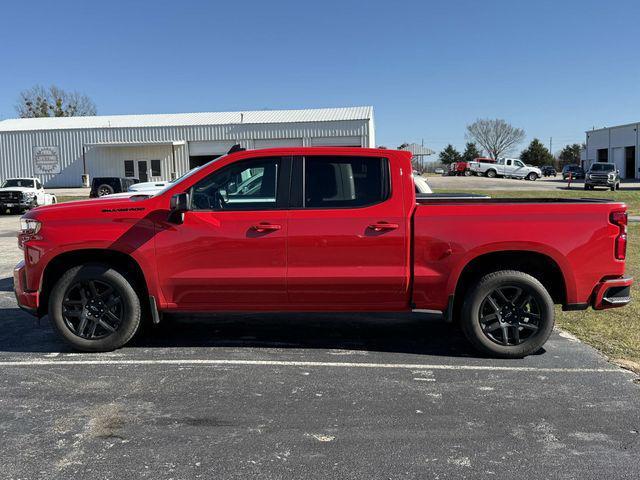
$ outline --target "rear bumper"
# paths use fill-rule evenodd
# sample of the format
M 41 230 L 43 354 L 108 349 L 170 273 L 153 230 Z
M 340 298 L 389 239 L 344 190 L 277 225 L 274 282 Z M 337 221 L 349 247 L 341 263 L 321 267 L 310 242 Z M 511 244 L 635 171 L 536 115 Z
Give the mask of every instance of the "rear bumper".
M 631 301 L 630 290 L 634 278 L 628 277 L 623 278 L 611 279 L 600 282 L 594 289 L 593 298 L 593 307 L 596 311 L 605 309 L 625 306 Z
M 15 266 L 13 274 L 14 280 L 14 291 L 18 305 L 22 309 L 33 315 L 37 315 L 39 299 L 37 290 L 34 292 L 26 290 L 25 285 L 26 282 L 25 267 L 24 261 L 22 261 Z

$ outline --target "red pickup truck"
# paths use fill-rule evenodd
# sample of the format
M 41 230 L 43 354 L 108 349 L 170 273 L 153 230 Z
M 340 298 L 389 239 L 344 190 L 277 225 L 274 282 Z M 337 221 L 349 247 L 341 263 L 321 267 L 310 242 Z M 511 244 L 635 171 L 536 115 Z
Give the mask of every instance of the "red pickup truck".
M 624 277 L 627 217 L 625 204 L 601 200 L 503 199 L 480 198 L 472 195 L 416 195 L 412 179 L 411 154 L 403 151 L 353 148 L 283 148 L 231 153 L 193 171 L 155 195 L 122 194 L 37 208 L 22 217 L 19 243 L 25 255 L 14 271 L 15 291 L 20 306 L 40 317 L 47 314 L 63 339 L 81 351 L 106 351 L 127 344 L 144 320 L 159 321 L 164 312 L 212 311 L 438 311 L 448 320 L 458 321 L 469 340 L 481 351 L 500 357 L 522 357 L 541 348 L 554 326 L 554 303 L 568 310 L 617 307 L 629 302 L 632 279 Z

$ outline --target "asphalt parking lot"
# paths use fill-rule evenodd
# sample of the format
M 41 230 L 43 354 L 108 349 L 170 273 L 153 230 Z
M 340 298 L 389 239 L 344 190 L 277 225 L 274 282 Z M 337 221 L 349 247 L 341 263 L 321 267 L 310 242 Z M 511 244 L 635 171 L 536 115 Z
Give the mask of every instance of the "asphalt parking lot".
M 634 374 L 611 365 L 592 348 L 556 331 L 542 353 L 520 360 L 497 360 L 477 357 L 460 335 L 448 325 L 421 315 L 217 315 L 170 318 L 126 348 L 108 354 L 79 354 L 68 350 L 54 335 L 45 319 L 39 323 L 17 308 L 12 292 L 11 269 L 20 257 L 15 238 L 18 217 L 1 216 L 0 229 L 0 479 L 52 479 L 331 478 L 504 478 L 631 479 L 640 477 L 640 390 Z

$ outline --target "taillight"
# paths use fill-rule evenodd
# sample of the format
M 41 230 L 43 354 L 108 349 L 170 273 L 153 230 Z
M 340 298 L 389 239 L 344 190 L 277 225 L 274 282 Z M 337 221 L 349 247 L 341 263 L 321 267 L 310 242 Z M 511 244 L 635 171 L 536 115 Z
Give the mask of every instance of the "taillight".
M 626 258 L 627 238 L 627 232 L 628 216 L 626 211 L 616 211 L 611 213 L 610 218 L 611 223 L 619 227 L 619 233 L 615 240 L 615 258 L 619 260 L 623 260 Z

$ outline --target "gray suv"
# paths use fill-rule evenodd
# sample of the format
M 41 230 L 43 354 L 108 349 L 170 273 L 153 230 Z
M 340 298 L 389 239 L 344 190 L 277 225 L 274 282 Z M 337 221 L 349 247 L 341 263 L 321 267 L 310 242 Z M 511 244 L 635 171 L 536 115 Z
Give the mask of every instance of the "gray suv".
M 584 186 L 585 190 L 593 189 L 596 186 L 610 187 L 611 191 L 618 190 L 620 186 L 620 177 L 619 172 L 614 164 L 608 163 L 594 163 L 586 174 Z

